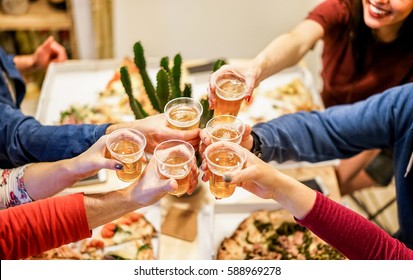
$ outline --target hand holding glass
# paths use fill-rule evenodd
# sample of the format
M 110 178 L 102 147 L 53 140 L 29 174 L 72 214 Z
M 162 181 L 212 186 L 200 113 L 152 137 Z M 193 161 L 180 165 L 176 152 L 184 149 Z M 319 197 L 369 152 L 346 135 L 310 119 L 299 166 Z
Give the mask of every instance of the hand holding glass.
M 117 170 L 116 172 L 119 179 L 123 181 L 128 182 L 135 181 L 141 175 L 142 171 L 142 162 L 141 158 L 144 153 L 144 149 L 146 145 L 146 139 L 144 135 L 137 130 L 124 128 L 113 131 L 108 137 L 106 143 L 107 148 L 111 154 L 112 158 L 116 159 L 122 162 L 123 166 L 122 170 Z
M 246 159 L 246 155 L 244 149 L 237 144 L 225 141 L 220 141 L 210 145 L 206 148 L 204 153 L 209 169 L 211 173 L 209 178 L 210 190 L 217 200 L 219 199 L 231 196 L 235 192 L 236 184 L 227 183 L 224 179 L 225 174 L 236 171 L 240 171 L 243 167 Z
M 169 140 L 159 144 L 154 151 L 154 155 L 157 161 L 158 170 L 161 175 L 167 178 L 172 178 L 176 180 L 178 184 L 178 189 L 173 192 L 168 193 L 179 197 L 186 193 L 189 187 L 190 176 L 191 166 L 194 159 L 195 151 L 193 147 L 186 142 L 178 140 Z

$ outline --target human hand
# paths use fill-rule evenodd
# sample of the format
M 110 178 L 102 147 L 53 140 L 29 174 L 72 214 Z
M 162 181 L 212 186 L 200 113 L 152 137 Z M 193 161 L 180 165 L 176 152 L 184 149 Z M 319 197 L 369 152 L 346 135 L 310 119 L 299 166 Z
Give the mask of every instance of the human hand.
M 248 124 L 244 124 L 244 132 L 242 136 L 241 142 L 238 144 L 241 146 L 247 149 L 247 150 L 251 150 L 253 145 L 253 139 L 251 135 L 252 127 Z M 206 129 L 202 129 L 200 132 L 199 136 L 201 140 L 201 143 L 199 149 L 200 153 L 203 154 L 205 150 L 205 148 L 211 144 L 211 139 Z
M 238 185 L 242 187 L 248 191 L 262 198 L 267 199 L 275 199 L 275 194 L 276 188 L 280 182 L 279 177 L 282 176 L 280 172 L 273 167 L 266 163 L 250 152 L 246 150 L 247 157 L 243 170 L 229 174 L 227 180 Z
M 108 136 L 104 135 L 86 151 L 74 158 L 68 160 L 73 162 L 73 165 L 76 170 L 76 175 L 79 180 L 87 177 L 95 175 L 99 170 L 104 169 L 109 169 L 113 170 L 118 169 L 122 169 L 123 166 L 121 162 L 116 160 L 105 157 L 106 151 L 106 140 Z
M 215 87 L 215 81 L 217 77 L 223 74 L 230 74 L 232 73 L 244 76 L 247 84 L 248 88 L 245 98 L 246 101 L 249 102 L 255 87 L 258 86 L 256 76 L 257 76 L 255 68 L 251 62 L 246 63 L 230 65 L 224 65 L 219 69 L 210 75 L 208 91 L 209 107 L 211 110 L 215 109 L 215 101 L 216 103 L 215 94 L 216 85 Z
M 38 47 L 32 57 L 33 59 L 33 68 L 46 69 L 51 62 L 63 62 L 67 60 L 67 56 L 65 48 L 56 41 L 53 36 L 49 36 L 47 40 L 43 42 L 43 44 Z
M 151 205 L 157 202 L 169 192 L 177 189 L 178 185 L 175 179 L 161 179 L 158 173 L 157 169 L 157 165 L 155 157 L 152 157 L 145 169 L 141 175 L 139 180 L 130 186 L 132 195 L 132 200 L 138 204 L 142 207 L 146 206 Z
M 127 123 L 122 123 L 109 126 L 106 132 L 107 134 L 114 130 L 122 127 L 126 127 L 133 128 L 139 131 L 144 134 L 147 141 L 146 148 L 145 147 L 146 152 L 153 153 L 153 152 L 157 145 L 164 141 L 173 139 L 178 140 L 186 141 L 193 146 L 195 150 L 198 150 L 200 141 L 199 135 L 200 129 L 185 130 L 179 130 L 173 129 L 167 126 L 167 120 L 164 114 L 156 114 L 158 115 L 149 116 L 143 119 Z

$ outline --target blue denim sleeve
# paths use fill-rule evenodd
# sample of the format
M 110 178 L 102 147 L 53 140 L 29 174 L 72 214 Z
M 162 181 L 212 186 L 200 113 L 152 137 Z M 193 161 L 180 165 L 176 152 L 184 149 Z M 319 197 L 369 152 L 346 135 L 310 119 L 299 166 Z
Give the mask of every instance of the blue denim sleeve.
M 253 130 L 261 141 L 262 159 L 267 162 L 273 160 L 281 163 L 288 160 L 315 162 L 350 157 L 366 149 L 381 148 L 392 148 L 397 140 L 401 139 L 413 122 L 413 83 L 392 88 L 380 94 L 376 94 L 368 99 L 354 104 L 331 107 L 323 112 L 302 112 L 283 116 L 272 120 L 266 123 L 261 123 L 254 126 Z
M 5 104 L 0 103 L 0 168 L 10 168 L 32 162 L 47 161 L 54 161 L 73 157 L 81 153 L 87 149 L 103 135 L 105 134 L 106 129 L 109 124 L 101 125 L 73 125 L 51 126 L 45 126 L 41 124 L 33 118 L 24 115 L 17 109 Z

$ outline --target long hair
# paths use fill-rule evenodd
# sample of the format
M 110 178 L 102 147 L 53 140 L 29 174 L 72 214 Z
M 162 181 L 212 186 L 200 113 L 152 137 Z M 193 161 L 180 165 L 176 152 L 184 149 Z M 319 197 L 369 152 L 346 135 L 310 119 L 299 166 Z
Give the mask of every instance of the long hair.
M 375 40 L 372 30 L 365 24 L 363 14 L 363 9 L 362 0 L 353 0 L 348 4 L 352 5 L 351 10 L 350 31 L 349 35 L 352 43 L 352 48 L 354 56 L 356 70 L 354 75 L 362 74 L 366 67 L 367 67 L 365 59 L 367 50 L 368 43 Z M 397 39 L 396 38 L 397 43 L 406 48 L 412 50 L 413 44 L 411 39 L 413 34 L 413 11 L 405 20 L 402 25 L 398 32 Z

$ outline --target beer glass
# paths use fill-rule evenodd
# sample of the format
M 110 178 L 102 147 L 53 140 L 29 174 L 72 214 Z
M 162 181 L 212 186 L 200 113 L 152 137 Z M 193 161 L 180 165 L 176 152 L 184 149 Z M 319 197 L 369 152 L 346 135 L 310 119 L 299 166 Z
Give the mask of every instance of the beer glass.
M 214 195 L 216 199 L 219 199 L 231 196 L 234 192 L 237 184 L 228 183 L 224 181 L 224 175 L 230 172 L 237 171 L 242 169 L 246 159 L 246 153 L 242 147 L 235 143 L 224 141 L 220 141 L 210 145 L 206 148 L 204 153 L 210 173 L 209 183 L 210 185 L 210 192 Z
M 237 116 L 241 107 L 242 103 L 247 91 L 247 84 L 245 78 L 241 75 L 234 73 L 225 73 L 215 78 L 215 95 L 216 101 L 215 105 L 214 116 L 225 115 L 230 115 Z
M 154 155 L 157 161 L 158 171 L 160 174 L 166 178 L 172 178 L 176 180 L 178 184 L 178 189 L 175 191 L 168 193 L 176 196 L 181 196 L 187 192 L 189 186 L 191 166 L 193 163 L 195 152 L 194 148 L 191 145 L 184 141 L 178 140 L 169 140 L 159 144 L 154 151 Z
M 164 112 L 168 121 L 168 126 L 174 129 L 185 130 L 189 130 L 194 129 L 199 127 L 200 119 L 203 112 L 203 108 L 201 104 L 196 100 L 191 98 L 185 97 L 180 97 L 171 100 L 165 105 Z
M 211 142 L 214 143 L 218 141 L 226 141 L 233 142 L 239 144 L 241 141 L 245 128 L 243 122 L 238 118 L 234 116 L 230 115 L 220 115 L 213 118 L 207 122 L 206 126 L 206 130 L 211 139 Z
M 116 159 L 122 162 L 123 166 L 122 170 L 116 170 L 116 174 L 120 180 L 127 182 L 135 181 L 141 175 L 142 171 L 142 157 L 144 153 L 144 149 L 146 145 L 146 139 L 144 135 L 140 132 L 136 130 L 127 128 L 123 128 L 114 131 L 109 135 L 106 141 L 106 146 L 110 153 L 112 158 Z

